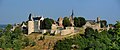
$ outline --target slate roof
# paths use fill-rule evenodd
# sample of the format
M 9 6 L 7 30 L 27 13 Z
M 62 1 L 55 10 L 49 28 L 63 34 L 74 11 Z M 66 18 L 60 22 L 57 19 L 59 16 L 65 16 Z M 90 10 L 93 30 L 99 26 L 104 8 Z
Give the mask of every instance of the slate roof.
M 33 17 L 33 20 L 40 20 L 42 18 L 40 17 Z

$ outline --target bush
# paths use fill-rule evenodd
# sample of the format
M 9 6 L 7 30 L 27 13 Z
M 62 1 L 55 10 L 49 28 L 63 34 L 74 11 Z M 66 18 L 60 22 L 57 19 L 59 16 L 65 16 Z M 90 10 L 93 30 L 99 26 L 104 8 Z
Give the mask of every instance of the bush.
M 53 36 L 56 34 L 54 33 L 52 33 L 49 35 Z
M 39 40 L 44 40 L 45 38 L 45 36 L 40 36 Z
M 35 46 L 36 44 L 36 42 L 31 42 L 31 46 Z
M 42 35 L 48 35 L 50 33 L 47 32 Z

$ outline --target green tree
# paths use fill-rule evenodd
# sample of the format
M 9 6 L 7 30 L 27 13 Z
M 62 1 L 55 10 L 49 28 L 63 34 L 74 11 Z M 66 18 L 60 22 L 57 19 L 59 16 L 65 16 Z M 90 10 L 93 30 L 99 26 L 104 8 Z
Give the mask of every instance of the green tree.
M 63 22 L 63 26 L 66 27 L 71 26 L 70 22 L 68 17 L 64 17 Z
M 102 20 L 101 22 L 100 20 L 101 28 L 108 26 L 107 25 L 107 21 L 106 20 Z
M 85 29 L 85 35 L 78 35 L 78 34 L 73 37 L 74 38 L 70 38 L 63 40 L 61 40 L 56 43 L 54 47 L 54 50 L 66 50 L 64 49 L 69 50 L 74 48 L 72 48 L 70 47 L 74 44 L 80 47 L 76 48 L 76 50 L 120 50 L 120 43 L 119 45 L 120 41 L 120 29 L 113 29 L 107 30 L 109 31 L 104 30 L 100 32 L 96 31 L 98 30 L 93 30 L 93 29 L 88 27 L 88 28 Z
M 74 19 L 74 24 L 77 28 L 78 24 L 78 18 L 76 16 Z
M 53 19 L 45 18 L 41 23 L 41 29 L 51 29 L 52 23 L 53 23 Z
M 85 18 L 81 17 L 75 17 L 74 20 L 74 25 L 77 27 L 81 27 L 86 24 L 86 22 Z
M 89 38 L 95 35 L 95 33 L 93 29 L 89 27 L 88 26 L 85 30 L 85 37 Z
M 52 19 L 49 20 L 53 23 L 51 24 L 54 24 L 54 20 Z
M 120 28 L 120 22 L 119 21 L 115 21 L 117 22 L 115 25 L 116 28 Z
M 29 42 L 26 42 L 30 40 L 27 39 L 27 41 L 25 41 L 26 40 L 26 36 L 24 35 L 23 34 L 20 28 L 21 27 L 16 27 L 14 31 L 11 30 L 12 26 L 12 25 L 9 24 L 5 29 L 4 31 L 3 29 L 2 36 L 0 38 L 0 48 L 2 48 L 4 50 L 12 49 L 17 50 L 21 50 L 19 49 L 24 48 L 26 43 L 27 43 Z

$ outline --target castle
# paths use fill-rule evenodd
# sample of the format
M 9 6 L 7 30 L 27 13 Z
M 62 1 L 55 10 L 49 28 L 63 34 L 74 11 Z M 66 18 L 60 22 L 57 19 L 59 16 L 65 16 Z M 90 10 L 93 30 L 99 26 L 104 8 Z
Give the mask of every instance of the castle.
M 65 35 L 72 33 L 75 33 L 76 29 L 73 29 L 77 27 L 74 26 L 74 13 L 72 9 L 72 12 L 70 16 L 69 15 L 69 19 L 71 26 L 69 27 L 64 28 L 63 23 L 63 18 L 61 17 L 58 18 L 58 21 L 54 21 L 54 23 L 52 23 L 51 29 L 47 30 L 49 29 L 41 29 L 42 24 L 40 23 L 43 22 L 45 18 L 42 17 L 44 16 L 35 16 L 30 13 L 28 19 L 27 24 L 26 26 L 23 22 L 21 26 L 23 29 L 24 31 L 24 28 L 28 28 L 27 29 L 28 34 L 27 32 L 28 35 L 35 32 L 36 33 L 42 33 L 43 34 L 47 32 L 56 34 Z M 88 27 L 90 27 L 94 29 L 95 30 L 101 31 L 102 30 L 110 30 L 108 29 L 112 27 L 109 27 L 109 24 L 107 28 L 106 24 L 103 22 L 100 21 L 107 21 L 105 20 L 101 20 L 100 17 L 97 17 L 97 21 L 95 20 L 86 20 L 86 24 L 82 27 L 85 29 Z M 101 27 L 101 23 L 105 26 Z
M 83 26 L 85 30 L 87 27 L 90 27 L 94 29 L 100 30 L 101 26 L 100 25 L 100 17 L 97 17 L 97 21 L 95 23 L 95 20 L 86 20 L 86 24 Z
M 34 33 L 33 32 L 43 32 L 43 33 L 46 33 L 47 31 L 49 31 L 50 33 L 53 33 L 54 32 L 56 35 L 58 33 L 66 34 L 66 32 L 69 32 L 69 31 L 66 31 L 66 30 L 70 30 L 70 29 L 66 28 L 66 30 L 63 31 L 63 27 L 65 27 L 63 26 L 63 18 L 62 17 L 58 18 L 58 21 L 57 22 L 54 22 L 54 24 L 52 24 L 52 26 L 51 26 L 51 30 L 45 30 L 45 29 L 44 30 L 43 29 L 42 30 L 40 28 L 41 23 L 45 19 L 42 16 L 32 16 L 32 14 L 29 14 L 29 20 L 28 20 L 28 34 Z M 71 16 L 69 17 L 70 23 L 71 23 L 72 27 L 74 26 L 74 19 L 73 19 L 73 15 L 74 15 L 73 10 L 72 10 L 72 13 Z M 72 28 L 73 31 L 73 28 Z M 64 32 L 64 33 L 61 32 Z M 70 28 L 71 28 L 71 27 Z M 56 32 L 56 33 L 55 32 Z

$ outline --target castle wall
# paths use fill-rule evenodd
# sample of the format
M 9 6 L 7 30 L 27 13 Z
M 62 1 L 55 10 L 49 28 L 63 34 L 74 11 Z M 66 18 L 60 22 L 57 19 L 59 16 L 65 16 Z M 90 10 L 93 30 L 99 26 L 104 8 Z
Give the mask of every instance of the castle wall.
M 66 29 L 65 30 L 61 30 L 61 35 L 65 35 L 69 34 L 74 33 L 74 27 L 66 27 Z

